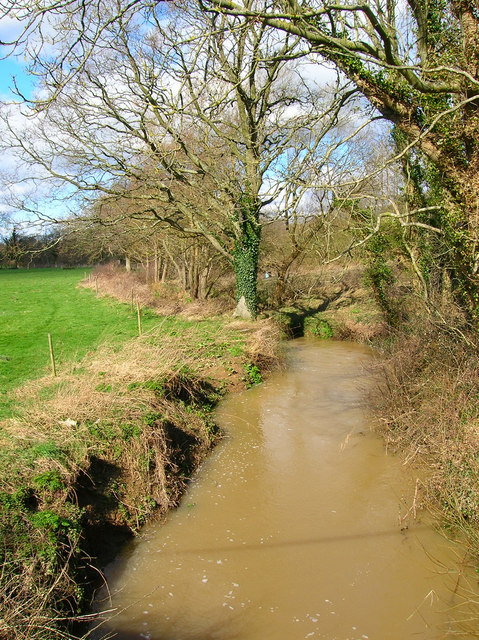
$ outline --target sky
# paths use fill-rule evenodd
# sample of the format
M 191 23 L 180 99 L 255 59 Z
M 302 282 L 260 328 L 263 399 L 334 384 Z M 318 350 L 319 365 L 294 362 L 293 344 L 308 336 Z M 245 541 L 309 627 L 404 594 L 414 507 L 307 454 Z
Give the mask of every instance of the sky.
M 0 104 L 6 102 L 10 102 L 15 99 L 13 91 L 14 85 L 13 75 L 15 76 L 19 90 L 26 95 L 31 95 L 33 88 L 33 83 L 26 73 L 24 63 L 14 58 L 0 59 Z M 0 159 L 0 172 L 4 169 L 11 171 L 13 163 L 13 157 L 5 152 Z M 9 231 L 2 223 L 1 216 L 4 207 L 0 202 L 0 236 L 8 235 Z M 5 183 L 2 184 L 2 179 L 0 174 L 0 197 L 5 188 Z
M 8 48 L 4 46 L 0 46 L 0 105 L 6 103 L 10 103 L 18 99 L 14 94 L 15 81 L 20 92 L 27 98 L 32 96 L 34 88 L 34 80 L 26 71 L 27 64 L 21 55 L 16 56 L 12 55 Z M 0 156 L 0 236 L 8 235 L 10 232 L 9 228 L 2 222 L 2 215 L 7 209 L 6 205 L 1 202 L 2 195 L 7 189 L 5 179 L 2 180 L 2 171 L 16 171 L 15 162 L 13 156 L 7 152 L 3 152 Z M 2 19 L 0 22 L 0 40 L 4 41 L 8 41 L 15 37 L 19 32 L 19 23 L 11 19 Z M 0 127 L 0 137 L 2 134 Z M 21 218 L 25 218 L 22 213 Z
M 15 75 L 20 91 L 29 95 L 30 95 L 33 88 L 32 78 L 29 78 L 25 72 L 25 67 L 24 62 L 14 58 L 10 58 L 6 59 L 0 60 L 0 95 L 3 100 L 12 99 L 12 93 L 11 91 L 14 85 L 13 77 Z
M 21 91 L 31 91 L 33 87 L 33 83 L 27 76 L 25 72 L 25 62 L 22 57 L 16 56 L 5 57 L 10 53 L 8 48 L 4 46 L 0 46 L 0 85 L 0 95 L 1 99 L 11 98 L 11 89 L 13 85 L 12 76 L 16 76 Z M 20 23 L 12 18 L 4 18 L 0 20 L 0 40 L 6 42 L 10 41 L 20 34 Z
M 27 64 L 22 56 L 14 56 L 2 57 L 9 53 L 7 47 L 0 47 L 0 103 L 8 103 L 17 100 L 14 92 L 15 80 L 21 93 L 28 98 L 33 95 L 35 85 L 34 80 L 27 72 Z M 7 210 L 5 205 L 2 201 L 2 194 L 7 192 L 7 184 L 4 177 L 2 181 L 2 171 L 13 172 L 17 175 L 22 174 L 15 169 L 13 155 L 8 153 L 0 154 L 0 236 L 8 235 L 5 225 L 2 226 L 1 214 Z M 7 41 L 19 31 L 12 21 L 0 20 L 0 40 Z M 317 76 L 319 72 L 323 77 L 323 81 L 331 79 L 335 75 L 332 69 L 326 69 L 312 64 L 310 72 L 312 77 Z M 25 219 L 22 214 L 14 214 L 16 220 Z M 17 194 L 21 194 L 22 186 L 18 186 Z M 57 214 L 61 217 L 61 211 L 57 210 Z M 0 122 L 0 136 L 2 135 Z M 50 208 L 53 203 L 49 203 Z M 57 206 L 62 207 L 59 203 Z
M 9 53 L 6 47 L 0 47 L 0 104 L 15 101 L 14 86 L 14 77 L 21 93 L 28 98 L 33 95 L 35 85 L 34 80 L 26 71 L 26 63 L 22 56 L 5 56 Z M 320 84 L 332 81 L 336 75 L 332 67 L 310 63 L 303 66 L 303 73 L 316 83 Z M 5 230 L 2 226 L 1 221 L 2 207 L 1 198 L 6 189 L 6 181 L 2 183 L 1 170 L 15 170 L 13 156 L 7 152 L 0 155 L 0 236 L 5 234 Z M 0 40 L 7 41 L 18 34 L 18 25 L 12 20 L 0 20 Z

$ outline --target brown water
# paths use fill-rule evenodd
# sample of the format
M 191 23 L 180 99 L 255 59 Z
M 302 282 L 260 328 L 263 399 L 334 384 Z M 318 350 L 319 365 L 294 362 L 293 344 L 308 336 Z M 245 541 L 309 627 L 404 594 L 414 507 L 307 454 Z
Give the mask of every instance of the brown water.
M 106 599 L 101 606 L 116 609 L 105 630 L 116 632 L 117 639 L 184 640 L 297 640 L 305 638 L 390 640 L 425 639 L 438 640 L 455 631 L 454 637 L 473 638 L 457 629 L 456 620 L 465 614 L 459 607 L 465 578 L 457 572 L 455 559 L 464 552 L 423 522 L 414 522 L 408 511 L 414 495 L 414 478 L 409 478 L 399 460 L 386 454 L 381 440 L 371 433 L 361 402 L 370 380 L 362 365 L 372 356 L 366 348 L 352 344 L 298 341 L 291 349 L 289 369 L 256 388 L 226 400 L 217 411 L 218 421 L 228 434 L 198 473 L 180 508 L 169 515 L 167 523 L 147 526 L 141 536 L 106 570 L 112 601 Z

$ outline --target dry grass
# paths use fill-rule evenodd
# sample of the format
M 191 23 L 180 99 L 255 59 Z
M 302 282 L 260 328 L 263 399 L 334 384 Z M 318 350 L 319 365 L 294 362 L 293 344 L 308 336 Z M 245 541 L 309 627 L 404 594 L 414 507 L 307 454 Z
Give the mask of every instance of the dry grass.
M 51 598 L 52 594 L 56 589 L 65 592 L 64 581 L 69 582 L 65 572 L 59 572 L 54 581 L 42 580 L 34 568 L 18 574 L 17 567 L 8 562 L 2 562 L 0 577 L 0 637 L 5 640 L 58 640 L 71 637 L 59 628 L 64 625 L 66 615 L 65 612 L 56 612 L 44 606 Z M 11 597 L 15 597 L 16 606 L 11 607 Z
M 47 377 L 28 383 L 16 391 L 17 400 L 23 403 L 20 416 L 6 420 L 2 424 L 3 451 L 48 438 L 69 450 L 74 448 L 77 464 L 82 465 L 92 452 L 88 432 L 92 425 L 101 425 L 105 420 L 121 424 L 135 424 L 142 421 L 146 412 L 159 412 L 167 421 L 174 416 L 182 422 L 188 422 L 190 430 L 199 431 L 193 415 L 180 415 L 185 399 L 179 406 L 177 401 L 182 393 L 188 396 L 188 402 L 202 403 L 203 397 L 195 398 L 195 389 L 204 390 L 208 385 L 211 392 L 226 391 L 229 385 L 237 385 L 243 374 L 241 364 L 248 362 L 271 368 L 279 363 L 278 350 L 279 332 L 273 323 L 266 321 L 259 323 L 236 323 L 211 324 L 207 332 L 202 324 L 181 325 L 177 335 L 164 335 L 161 324 L 155 332 L 132 340 L 117 348 L 105 346 L 86 357 L 80 365 L 75 364 L 58 379 Z M 138 456 L 136 449 L 132 454 L 133 460 Z M 236 373 L 236 378 L 231 376 L 232 368 Z M 76 468 L 69 471 L 75 475 Z
M 363 343 L 372 343 L 383 337 L 387 336 L 389 332 L 383 316 L 375 304 L 367 300 L 358 300 L 339 308 L 333 308 L 327 311 L 323 315 L 324 319 L 330 322 L 336 339 L 353 341 Z
M 228 326 L 237 331 L 244 333 L 246 342 L 245 347 L 248 359 L 252 363 L 262 369 L 263 372 L 268 372 L 281 366 L 282 362 L 282 357 L 279 347 L 282 337 L 282 333 L 278 324 L 271 320 L 265 319 L 265 320 L 252 323 L 241 321 L 232 321 Z
M 404 453 L 407 462 L 418 465 L 424 472 L 424 499 L 435 508 L 439 508 L 445 525 L 465 534 L 471 543 L 473 553 L 479 557 L 479 360 L 476 349 L 454 339 L 447 333 L 439 331 L 436 327 L 429 327 L 421 335 L 413 334 L 396 342 L 380 365 L 380 385 L 374 401 L 383 433 L 389 447 Z
M 456 607 L 462 612 L 460 626 L 454 633 L 461 637 L 477 637 L 478 617 L 477 581 L 472 571 L 479 566 L 479 357 L 477 349 L 472 344 L 458 338 L 459 334 L 444 324 L 432 324 L 425 315 L 416 314 L 414 326 L 404 326 L 405 332 L 397 335 L 377 361 L 378 385 L 371 399 L 380 430 L 388 446 L 403 458 L 404 464 L 412 467 L 417 478 L 416 493 L 409 512 L 415 515 L 416 509 L 424 508 L 431 512 L 437 525 L 442 527 L 445 534 L 460 541 L 461 554 L 457 559 L 459 573 L 455 590 L 462 600 Z
M 142 307 L 153 309 L 162 316 L 182 315 L 188 318 L 204 318 L 220 315 L 234 310 L 234 288 L 230 278 L 223 278 L 221 285 L 222 295 L 204 300 L 194 300 L 174 282 L 167 282 L 147 283 L 142 272 L 127 272 L 122 268 L 112 264 L 95 268 L 89 279 L 83 281 L 82 285 L 98 291 L 99 296 L 109 296 L 128 304 L 138 304 Z

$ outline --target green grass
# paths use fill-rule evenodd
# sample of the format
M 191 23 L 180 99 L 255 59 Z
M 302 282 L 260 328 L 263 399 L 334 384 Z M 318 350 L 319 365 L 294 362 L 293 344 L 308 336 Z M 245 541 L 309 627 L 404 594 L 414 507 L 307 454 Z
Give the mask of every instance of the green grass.
M 102 343 L 118 344 L 136 335 L 138 331 L 136 311 L 132 313 L 129 306 L 106 298 L 97 298 L 94 291 L 77 287 L 78 282 L 84 277 L 85 269 L 62 270 L 58 269 L 34 269 L 30 270 L 0 271 L 0 418 L 9 414 L 8 391 L 30 379 L 42 376 L 49 371 L 50 361 L 48 342 L 48 332 L 52 335 L 58 372 L 64 363 L 77 360 Z M 157 315 L 147 310 L 142 311 L 142 329 L 146 332 L 161 321 Z

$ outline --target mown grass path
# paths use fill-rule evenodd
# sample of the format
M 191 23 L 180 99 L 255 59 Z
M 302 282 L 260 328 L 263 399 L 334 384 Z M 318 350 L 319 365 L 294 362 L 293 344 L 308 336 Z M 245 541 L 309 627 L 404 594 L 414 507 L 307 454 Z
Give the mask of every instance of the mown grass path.
M 86 273 L 84 269 L 63 270 L 59 269 L 34 269 L 30 270 L 0 271 L 0 418 L 8 413 L 7 392 L 26 381 L 43 375 L 48 372 L 50 361 L 48 342 L 48 332 L 52 335 L 57 364 L 60 369 L 63 363 L 81 358 L 89 350 L 104 342 L 119 343 L 136 335 L 138 331 L 136 310 L 132 313 L 129 305 L 121 304 L 114 300 L 105 298 L 97 298 L 94 291 L 76 286 Z M 148 311 L 143 313 L 142 326 L 146 331 L 159 321 L 159 317 Z

